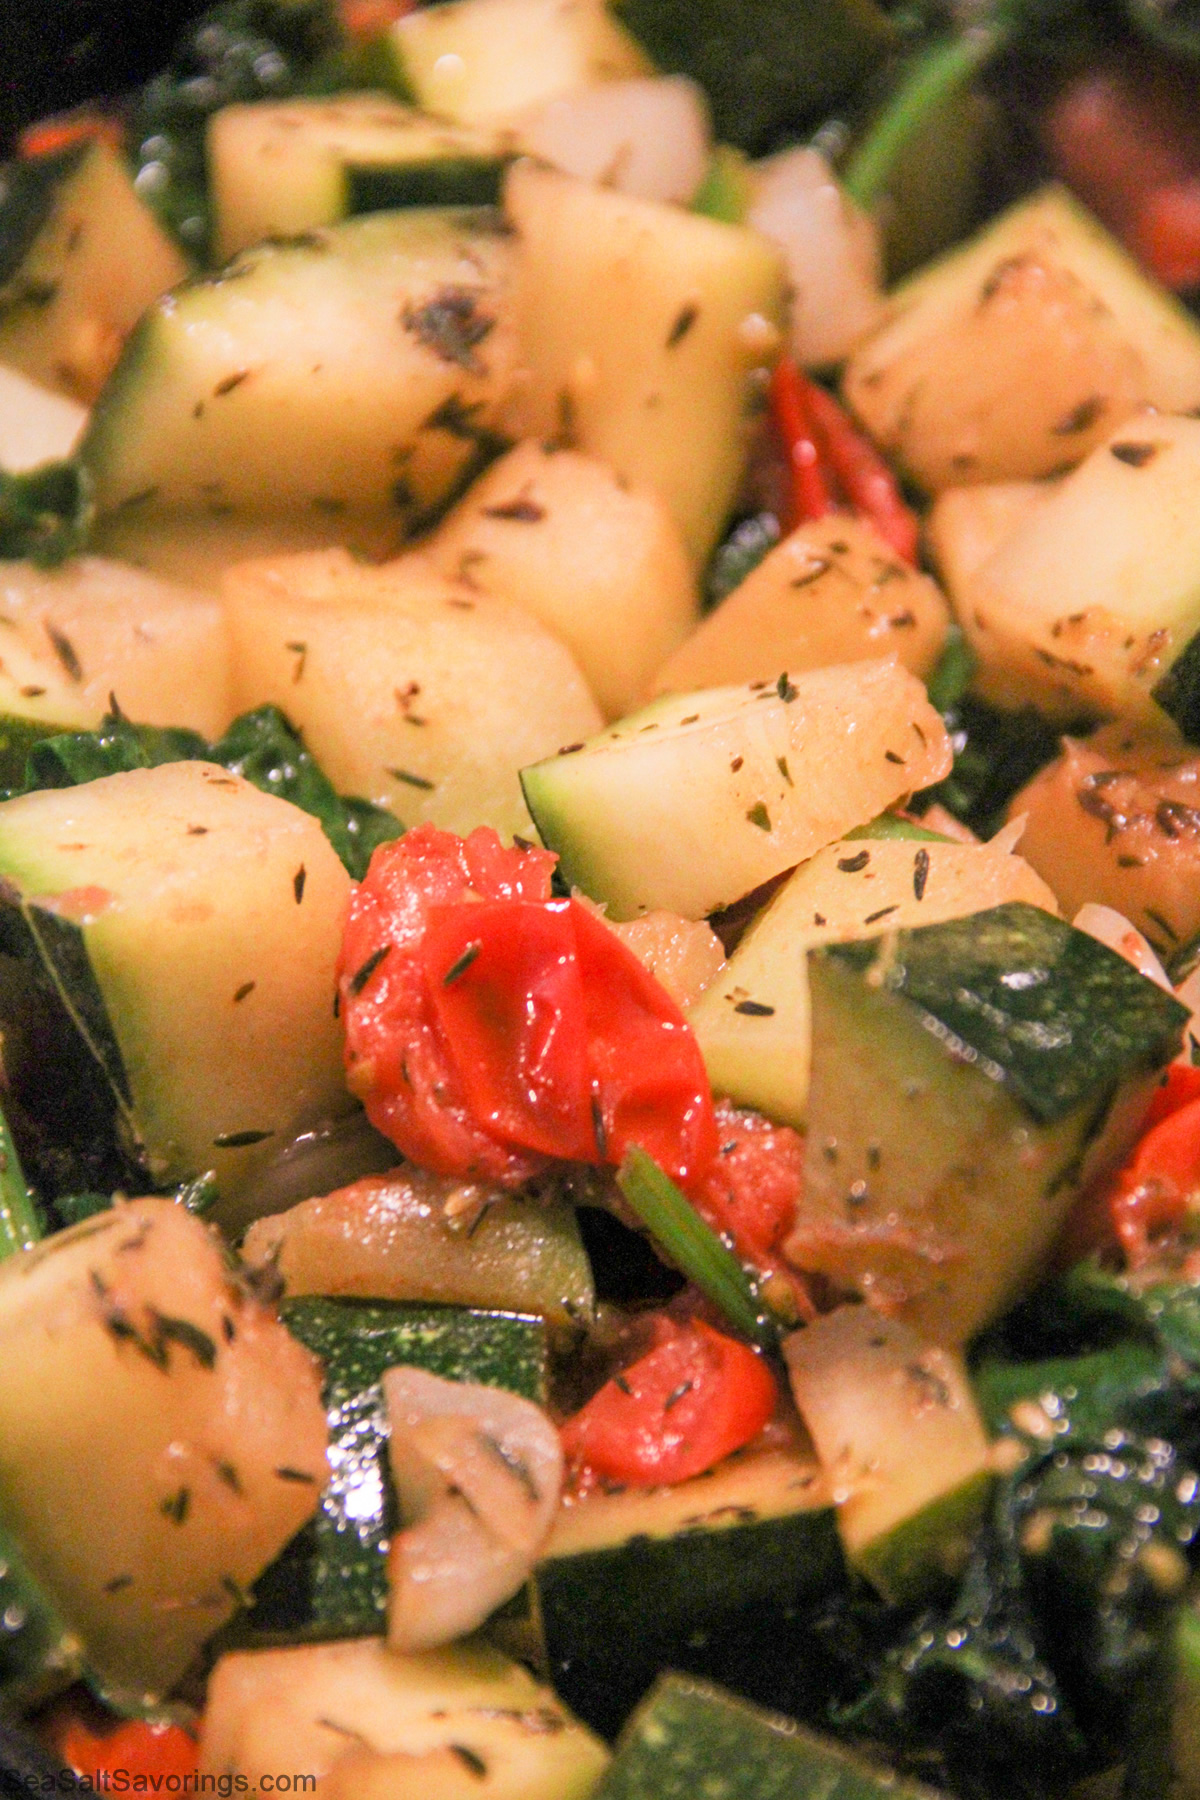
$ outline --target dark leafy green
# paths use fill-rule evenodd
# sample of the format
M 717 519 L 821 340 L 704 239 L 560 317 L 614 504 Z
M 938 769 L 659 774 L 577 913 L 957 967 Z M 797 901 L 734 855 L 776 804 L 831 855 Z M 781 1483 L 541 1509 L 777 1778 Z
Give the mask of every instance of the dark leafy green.
M 362 880 L 375 847 L 402 834 L 403 827 L 393 815 L 363 799 L 340 796 L 280 709 L 267 705 L 238 717 L 221 739 L 210 745 L 195 731 L 134 725 L 115 708 L 95 731 L 59 735 L 35 746 L 28 757 L 24 790 L 72 786 L 108 775 L 183 760 L 204 760 L 221 764 L 262 790 L 287 800 L 315 817 L 354 880 Z
M 905 149 L 956 95 L 965 91 L 987 67 L 1014 50 L 1034 60 L 1079 60 L 1106 45 L 1121 44 L 1133 24 L 1135 36 L 1146 32 L 1145 8 L 1118 4 L 1116 0 L 961 0 L 951 8 L 957 30 L 935 32 L 911 58 L 891 94 L 850 158 L 843 177 L 847 189 L 862 206 L 871 207 L 881 198 Z
M 989 837 L 1002 822 L 1009 801 L 1034 774 L 1060 752 L 1060 730 L 1032 708 L 1006 713 L 971 695 L 962 694 L 943 709 L 954 750 L 954 765 L 949 776 L 922 794 L 921 805 L 939 803 L 983 838 Z M 936 683 L 940 692 L 951 693 L 961 679 L 961 667 L 946 659 L 931 676 L 931 694 Z
M 781 130 L 793 130 L 848 92 L 897 43 L 900 33 L 894 17 L 870 0 L 674 0 L 619 0 L 618 14 L 664 71 L 688 74 L 704 86 L 710 98 L 717 137 L 756 154 L 769 147 Z
M 361 798 L 340 796 L 284 715 L 272 705 L 241 715 L 212 747 L 208 756 L 266 792 L 275 793 L 316 817 L 353 879 L 363 880 L 374 848 L 401 835 L 401 823 L 389 812 Z
M 29 560 L 42 567 L 53 567 L 85 548 L 93 515 L 90 481 L 81 464 L 58 460 L 15 476 L 0 469 L 0 560 Z
M 781 537 L 780 522 L 773 513 L 763 511 L 740 520 L 713 554 L 704 578 L 704 598 L 707 606 L 714 607 L 727 597 L 765 558 Z
M 130 131 L 138 190 L 189 252 L 205 262 L 212 246 L 205 153 L 205 135 L 209 116 L 221 107 L 234 103 L 334 90 L 347 84 L 348 72 L 337 9 L 331 0 L 225 0 L 205 13 L 184 32 L 167 67 L 145 85 L 135 106 Z

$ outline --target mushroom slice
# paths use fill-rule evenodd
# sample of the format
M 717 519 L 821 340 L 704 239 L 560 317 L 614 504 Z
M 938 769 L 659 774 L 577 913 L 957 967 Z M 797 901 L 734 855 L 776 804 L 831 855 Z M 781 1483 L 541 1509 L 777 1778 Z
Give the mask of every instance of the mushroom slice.
M 503 1390 L 445 1379 L 404 1365 L 384 1372 L 383 1385 L 389 1415 L 391 1468 L 405 1525 L 393 1537 L 389 1553 L 389 1645 L 403 1651 L 427 1650 L 473 1630 L 520 1587 L 531 1570 L 556 1514 L 562 1479 L 562 1454 L 557 1430 L 537 1405 Z

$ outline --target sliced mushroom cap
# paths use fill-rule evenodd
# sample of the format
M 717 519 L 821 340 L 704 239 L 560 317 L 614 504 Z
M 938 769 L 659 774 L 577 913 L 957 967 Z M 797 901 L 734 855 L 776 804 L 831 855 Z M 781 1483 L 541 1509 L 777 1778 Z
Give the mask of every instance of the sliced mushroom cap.
M 389 1553 L 389 1644 L 406 1652 L 431 1648 L 471 1631 L 517 1591 L 530 1572 L 555 1516 L 562 1482 L 562 1453 L 557 1431 L 539 1407 L 504 1390 L 447 1380 L 407 1365 L 386 1371 L 382 1381 L 389 1413 L 391 1467 L 405 1525 L 393 1537 Z

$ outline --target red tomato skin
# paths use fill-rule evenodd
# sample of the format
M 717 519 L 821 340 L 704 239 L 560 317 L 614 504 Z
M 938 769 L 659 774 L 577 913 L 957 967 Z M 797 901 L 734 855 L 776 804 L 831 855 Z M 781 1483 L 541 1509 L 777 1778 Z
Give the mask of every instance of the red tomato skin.
M 353 894 L 338 967 L 338 989 L 344 1024 L 348 1086 L 363 1099 L 370 1121 L 414 1161 L 436 1172 L 518 1185 L 542 1168 L 542 1157 L 501 1142 L 477 1124 L 439 1034 L 422 967 L 416 955 L 433 906 L 455 904 L 474 892 L 486 899 L 549 900 L 553 855 L 540 850 L 505 849 L 495 831 L 481 827 L 464 839 L 425 824 L 375 852 L 367 877 Z
M 772 1417 L 778 1397 L 774 1376 L 762 1357 L 747 1345 L 720 1333 L 699 1319 L 674 1330 L 662 1343 L 607 1383 L 562 1429 L 563 1450 L 581 1490 L 601 1479 L 627 1486 L 670 1485 L 701 1473 L 757 1436 Z
M 572 1160 L 598 1159 L 583 1030 L 584 1002 L 569 901 L 534 903 L 502 901 L 432 907 L 420 954 L 433 1009 L 446 1041 L 454 1046 L 454 1060 L 464 1096 L 474 1116 L 492 1133 L 545 1154 Z
M 636 1143 L 685 1186 L 700 1178 L 718 1148 L 711 1094 L 699 1047 L 676 1004 L 613 932 L 577 901 L 550 899 L 551 854 L 538 850 L 506 850 L 490 830 L 477 830 L 466 841 L 424 826 L 375 852 L 367 878 L 353 897 L 338 973 L 349 1086 L 363 1099 L 371 1122 L 415 1162 L 441 1173 L 516 1186 L 543 1167 L 546 1157 L 614 1163 Z

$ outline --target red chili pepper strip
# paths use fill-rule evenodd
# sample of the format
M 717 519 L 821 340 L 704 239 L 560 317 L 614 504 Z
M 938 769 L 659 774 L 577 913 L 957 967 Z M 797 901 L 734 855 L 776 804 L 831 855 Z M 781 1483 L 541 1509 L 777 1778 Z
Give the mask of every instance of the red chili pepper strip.
M 908 563 L 916 565 L 920 525 L 914 512 L 903 500 L 896 480 L 886 462 L 851 421 L 835 399 L 815 382 L 807 382 L 805 398 L 824 460 L 834 474 L 852 508 L 870 519 L 881 537 Z
M 774 1413 L 777 1397 L 775 1379 L 762 1357 L 748 1346 L 696 1320 L 680 1328 L 642 1358 L 613 1378 L 562 1428 L 563 1449 L 577 1488 L 584 1489 L 601 1479 L 632 1486 L 668 1485 L 701 1473 L 757 1436 Z
M 800 524 L 822 518 L 835 509 L 836 497 L 831 491 L 820 448 L 806 402 L 806 391 L 809 387 L 791 358 L 783 358 L 774 368 L 771 384 L 771 410 L 787 461 L 791 479 L 792 515 L 786 524 L 789 531 Z
M 131 1721 L 121 1724 L 110 1732 L 94 1733 L 80 1720 L 71 1720 L 57 1737 L 58 1752 L 67 1766 L 80 1778 L 117 1774 L 156 1778 L 193 1775 L 197 1767 L 198 1747 L 191 1735 L 176 1725 Z M 131 1784 L 130 1791 L 139 1791 Z
M 29 158 L 55 154 L 79 144 L 95 141 L 106 143 L 113 150 L 119 152 L 123 144 L 123 131 L 119 120 L 103 114 L 83 111 L 55 116 L 35 122 L 22 132 L 18 140 L 18 152 L 22 157 Z
M 1109 1203 L 1114 1230 L 1130 1264 L 1135 1267 L 1149 1255 L 1154 1236 L 1178 1227 L 1186 1220 L 1191 1199 L 1200 1191 L 1200 1099 L 1196 1099 L 1163 1117 L 1142 1138 L 1134 1154 L 1116 1179 Z
M 376 1126 L 412 1160 L 438 1172 L 517 1185 L 551 1158 L 618 1163 L 630 1145 L 639 1145 L 677 1181 L 692 1185 L 714 1160 L 717 1142 L 710 1088 L 697 1042 L 673 1000 L 607 926 L 576 901 L 550 899 L 551 855 L 541 850 L 505 850 L 494 832 L 482 828 L 463 840 L 425 825 L 377 851 L 351 905 L 339 971 L 349 1081 Z

